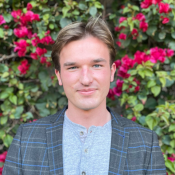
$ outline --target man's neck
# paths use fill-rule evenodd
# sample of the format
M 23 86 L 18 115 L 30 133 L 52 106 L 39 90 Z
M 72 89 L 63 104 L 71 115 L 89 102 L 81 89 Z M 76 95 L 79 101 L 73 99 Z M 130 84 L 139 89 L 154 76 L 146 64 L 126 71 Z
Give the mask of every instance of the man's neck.
M 76 107 L 72 104 L 69 103 L 68 105 L 68 109 L 66 110 L 66 114 L 69 119 L 73 122 L 81 125 L 87 128 L 87 130 L 90 126 L 94 125 L 95 126 L 102 126 L 106 124 L 107 122 L 111 120 L 111 116 L 109 112 L 106 108 L 106 104 L 104 105 L 102 104 L 96 108 L 89 110 L 83 110 Z

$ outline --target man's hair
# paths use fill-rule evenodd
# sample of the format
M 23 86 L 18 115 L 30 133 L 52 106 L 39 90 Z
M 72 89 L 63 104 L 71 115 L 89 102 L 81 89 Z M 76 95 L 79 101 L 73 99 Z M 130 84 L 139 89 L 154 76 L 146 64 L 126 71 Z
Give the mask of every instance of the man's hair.
M 116 53 L 114 45 L 114 41 L 111 33 L 105 21 L 100 18 L 92 18 L 92 17 L 86 22 L 75 22 L 68 25 L 59 31 L 57 38 L 52 48 L 52 52 L 51 54 L 52 60 L 57 70 L 60 71 L 60 53 L 64 46 L 72 41 L 80 40 L 81 39 L 86 37 L 87 36 L 92 36 L 97 38 L 104 42 L 107 46 L 109 50 L 110 56 L 110 66 L 114 62 Z

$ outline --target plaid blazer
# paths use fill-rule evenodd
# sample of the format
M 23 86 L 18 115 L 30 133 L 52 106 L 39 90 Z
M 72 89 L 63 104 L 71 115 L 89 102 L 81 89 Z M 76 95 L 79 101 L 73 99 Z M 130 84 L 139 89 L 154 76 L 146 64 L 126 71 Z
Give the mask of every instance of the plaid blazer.
M 64 118 L 64 113 L 67 107 L 53 115 L 43 118 L 32 123 L 22 124 L 19 128 L 15 137 L 8 151 L 2 175 L 63 175 L 63 166 L 62 143 L 63 124 Z M 108 175 L 166 175 L 166 170 L 162 153 L 158 144 L 157 136 L 154 132 L 139 125 L 129 120 L 118 115 L 113 112 L 108 108 L 109 112 L 111 113 L 112 119 L 112 133 L 110 155 L 109 170 Z

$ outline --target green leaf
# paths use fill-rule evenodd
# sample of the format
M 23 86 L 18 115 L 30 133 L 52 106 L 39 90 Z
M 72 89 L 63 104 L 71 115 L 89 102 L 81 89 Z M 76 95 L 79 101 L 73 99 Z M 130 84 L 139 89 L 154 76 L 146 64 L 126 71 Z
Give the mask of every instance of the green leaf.
M 54 29 L 54 24 L 49 24 L 49 28 L 52 29 Z
M 134 110 L 138 111 L 142 111 L 144 108 L 145 107 L 141 104 L 136 104 L 138 105 L 134 106 Z
M 172 38 L 175 39 L 175 32 L 174 32 L 172 33 L 171 34 Z
M 12 22 L 10 21 L 14 18 L 10 15 L 12 14 L 3 14 L 4 19 L 7 23 Z
M 3 125 L 7 123 L 8 119 L 8 117 L 6 116 L 4 117 L 0 117 L 0 124 Z
M 122 91 L 127 90 L 129 86 L 127 85 L 129 84 L 123 83 L 122 87 Z
M 70 6 L 65 6 L 65 8 L 64 6 L 62 10 L 63 16 L 64 19 L 66 17 L 68 12 L 71 8 Z
M 4 36 L 4 32 L 2 28 L 0 28 L 0 38 L 3 38 Z
M 95 7 L 100 9 L 104 7 L 103 6 L 100 2 L 96 1 L 95 3 Z
M 63 28 L 72 22 L 70 19 L 66 18 L 61 18 L 60 23 L 61 28 Z
M 10 95 L 5 91 L 4 93 L 4 91 L 0 93 L 0 99 L 4 99 L 8 97 Z
M 149 80 L 147 84 L 148 89 L 149 88 L 152 87 L 156 85 L 156 81 L 154 80 Z
M 165 163 L 166 167 L 168 168 L 173 172 L 175 172 L 175 170 L 174 163 L 169 160 L 168 159 Z
M 8 66 L 7 66 L 4 64 L 0 64 L 0 71 L 1 73 L 6 72 L 9 70 Z
M 17 105 L 17 96 L 16 96 L 13 94 L 9 96 L 9 100 L 14 104 Z
M 175 148 L 175 140 L 172 140 L 170 143 L 171 147 L 174 148 Z
M 139 119 L 139 122 L 142 123 L 140 124 L 144 126 L 146 123 L 145 119 L 147 118 L 145 116 L 141 116 Z
M 175 41 L 170 41 L 172 42 L 168 42 L 170 43 L 168 44 L 170 49 L 175 50 Z
M 166 79 L 164 77 L 160 77 L 159 79 L 162 84 L 163 87 L 165 87 L 166 83 Z
M 87 10 L 88 7 L 87 6 L 85 2 L 84 1 L 80 1 L 78 5 L 79 9 L 83 10 Z
M 148 115 L 146 118 L 146 122 L 148 126 L 152 131 L 156 125 L 157 127 L 158 121 L 159 123 L 158 118 L 155 118 L 153 117 Z
M 127 38 L 126 40 L 121 40 L 121 45 L 125 48 L 130 45 L 131 41 L 131 38 Z
M 145 74 L 143 70 L 139 70 L 138 73 L 143 79 L 145 76 Z
M 4 138 L 3 141 L 5 146 L 8 147 L 10 146 L 13 139 L 13 137 L 12 136 L 7 134 Z
M 169 128 L 169 132 L 174 131 L 175 133 L 175 124 L 171 124 Z
M 59 98 L 58 102 L 58 106 L 61 108 L 65 106 L 66 104 L 67 106 L 67 98 L 66 97 L 63 97 Z
M 46 103 L 37 103 L 36 106 L 37 110 L 38 109 L 41 116 L 44 117 L 48 116 L 50 113 L 50 112 L 46 107 Z
M 145 108 L 151 109 L 155 109 L 155 108 L 157 104 L 157 102 L 154 98 L 150 97 L 151 98 L 148 98 L 147 102 L 146 100 Z
M 154 95 L 155 98 L 158 94 L 159 96 L 160 90 L 161 92 L 161 87 L 157 85 L 158 86 L 155 86 L 151 87 L 151 91 Z
M 21 117 L 22 111 L 23 113 L 24 107 L 22 106 L 18 106 L 15 111 L 14 115 L 15 119 L 20 119 Z
M 174 84 L 174 80 L 172 80 L 166 79 L 166 85 L 164 86 L 169 87 L 170 87 Z
M 154 36 L 157 29 L 157 26 L 149 26 L 148 30 L 146 32 L 148 35 L 153 36 Z
M 170 143 L 171 139 L 169 135 L 164 135 L 162 141 L 164 144 L 169 145 L 170 145 Z
M 5 131 L 4 130 L 0 130 L 0 140 L 1 138 L 2 140 L 5 135 Z
M 94 6 L 90 8 L 89 12 L 91 16 L 95 16 L 97 13 L 97 8 Z
M 164 31 L 160 32 L 158 36 L 159 36 L 160 39 L 165 39 L 166 35 L 166 32 L 162 32 Z

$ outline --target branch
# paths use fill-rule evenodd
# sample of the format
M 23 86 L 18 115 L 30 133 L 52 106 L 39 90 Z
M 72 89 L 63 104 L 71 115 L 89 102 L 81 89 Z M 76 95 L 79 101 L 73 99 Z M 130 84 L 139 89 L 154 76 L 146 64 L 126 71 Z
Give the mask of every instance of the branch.
M 8 56 L 7 55 L 3 55 L 0 59 L 0 63 L 1 62 L 5 60 L 9 60 L 9 59 L 19 56 L 17 54 L 13 54 Z

